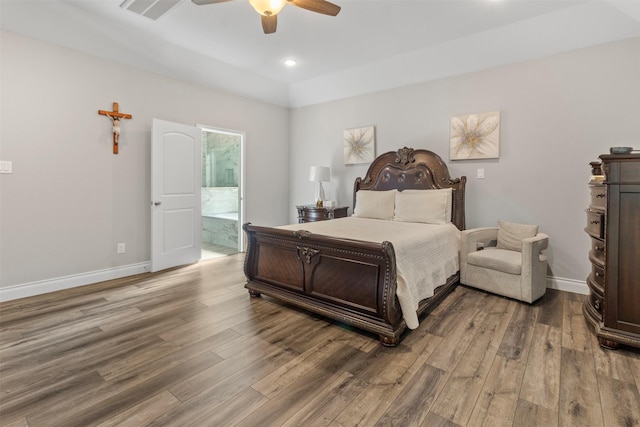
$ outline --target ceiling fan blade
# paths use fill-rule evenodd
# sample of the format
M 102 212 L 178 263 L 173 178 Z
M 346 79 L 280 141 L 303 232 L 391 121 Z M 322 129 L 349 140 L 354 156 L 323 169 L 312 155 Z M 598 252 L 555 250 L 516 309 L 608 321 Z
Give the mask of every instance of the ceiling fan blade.
M 275 33 L 276 32 L 277 24 L 277 15 L 271 15 L 269 16 L 261 15 L 261 19 L 264 33 L 267 34 Z
M 332 16 L 336 16 L 340 11 L 341 7 L 325 0 L 287 0 L 287 2 L 295 6 L 315 12 L 323 14 Z
M 219 3 L 231 1 L 232 0 L 192 0 L 193 3 L 197 5 L 205 5 Z

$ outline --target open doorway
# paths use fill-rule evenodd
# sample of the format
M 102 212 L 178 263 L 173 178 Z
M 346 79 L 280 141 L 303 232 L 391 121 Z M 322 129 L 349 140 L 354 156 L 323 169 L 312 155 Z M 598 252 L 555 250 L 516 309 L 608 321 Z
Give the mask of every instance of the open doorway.
M 237 253 L 244 251 L 241 225 L 243 221 L 243 150 L 244 134 L 238 132 L 202 127 L 202 196 L 201 200 L 202 210 L 202 252 L 201 259 L 208 259 Z

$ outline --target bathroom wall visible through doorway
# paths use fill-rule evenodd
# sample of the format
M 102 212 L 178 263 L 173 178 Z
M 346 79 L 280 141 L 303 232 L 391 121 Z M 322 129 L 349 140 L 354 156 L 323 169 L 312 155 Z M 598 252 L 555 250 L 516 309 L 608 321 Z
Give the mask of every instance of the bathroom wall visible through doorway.
M 236 253 L 244 250 L 243 239 L 241 225 L 243 221 L 243 151 L 244 133 L 202 127 L 202 260 Z

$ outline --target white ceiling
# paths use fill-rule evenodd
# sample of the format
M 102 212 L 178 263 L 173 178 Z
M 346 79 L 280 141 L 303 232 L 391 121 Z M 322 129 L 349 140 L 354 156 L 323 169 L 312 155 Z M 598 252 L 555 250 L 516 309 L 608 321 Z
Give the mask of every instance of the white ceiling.
M 121 8 L 122 0 L 0 0 L 0 24 L 1 28 L 163 74 L 282 106 L 297 107 L 464 73 L 640 35 L 640 0 L 333 0 L 343 8 L 337 17 L 330 17 L 287 5 L 278 16 L 278 29 L 275 34 L 263 35 L 259 17 L 246 0 L 199 6 L 185 0 L 155 21 Z M 288 69 L 282 62 L 287 57 L 297 58 L 298 66 Z

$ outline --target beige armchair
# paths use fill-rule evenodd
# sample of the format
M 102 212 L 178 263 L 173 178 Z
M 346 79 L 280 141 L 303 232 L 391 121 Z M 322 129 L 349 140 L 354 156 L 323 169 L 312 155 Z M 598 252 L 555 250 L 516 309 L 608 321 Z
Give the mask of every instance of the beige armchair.
M 461 283 L 473 287 L 511 298 L 531 303 L 543 296 L 546 290 L 547 257 L 539 252 L 548 247 L 548 238 L 546 234 L 537 232 L 538 227 L 499 221 L 500 227 L 489 227 L 472 229 L 463 231 L 461 237 L 460 268 Z M 524 227 L 529 227 L 526 232 L 522 232 Z

